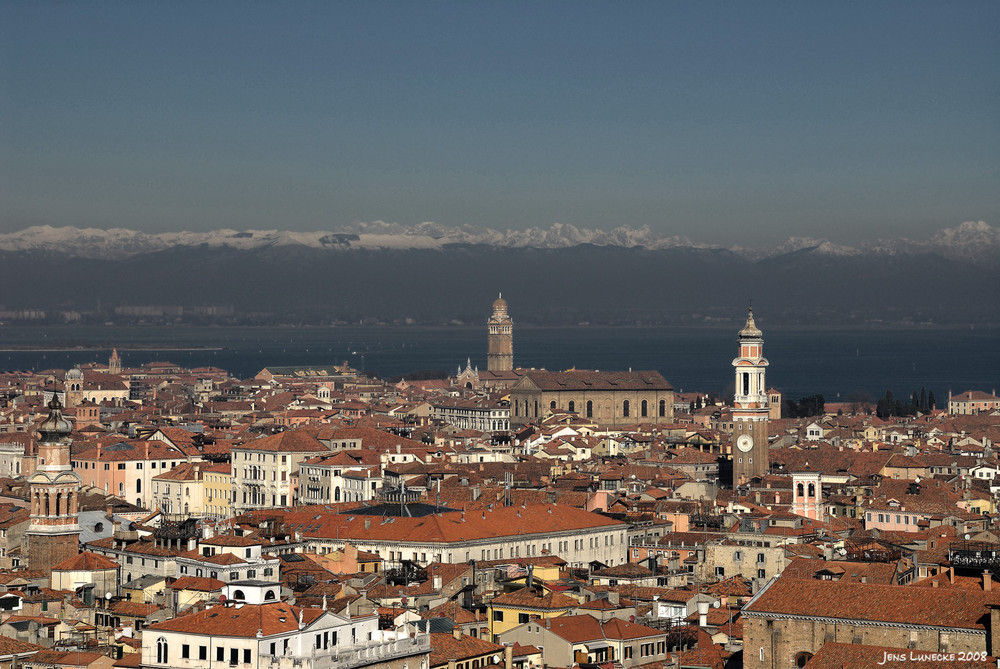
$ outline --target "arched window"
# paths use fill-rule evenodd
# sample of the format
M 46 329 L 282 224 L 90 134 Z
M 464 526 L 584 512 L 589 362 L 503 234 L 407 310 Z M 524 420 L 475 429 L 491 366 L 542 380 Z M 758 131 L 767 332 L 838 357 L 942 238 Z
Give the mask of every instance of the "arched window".
M 642 400 L 641 403 L 641 414 L 640 412 L 641 417 L 647 417 L 648 415 L 648 404 L 647 400 Z
M 264 600 L 271 600 L 275 599 L 275 594 L 273 590 L 267 590 L 264 596 Z
M 190 497 L 190 489 L 187 485 L 185 488 L 185 497 Z
M 815 487 L 814 483 L 809 483 L 808 488 L 808 495 L 810 498 L 815 497 L 816 494 Z
M 142 482 L 141 478 L 137 478 L 136 481 L 136 493 L 141 493 L 142 491 Z
M 666 413 L 665 409 L 666 407 L 666 401 L 661 399 L 659 402 L 659 412 L 658 412 L 660 417 L 665 417 Z
M 168 646 L 166 639 L 162 637 L 159 637 L 156 642 L 156 663 L 165 664 L 169 662 Z
M 811 653 L 803 651 L 797 654 L 794 658 L 794 666 L 801 668 L 806 666 L 806 665 L 813 656 Z
M 232 595 L 233 599 L 242 600 L 246 599 L 244 592 L 241 590 L 235 590 Z
M 339 502 L 341 498 L 341 490 L 339 486 L 334 487 L 334 500 L 335 502 Z
M 536 399 L 534 402 L 534 417 L 538 417 L 538 402 Z
M 119 495 L 124 495 L 124 482 L 120 482 L 119 485 Z
M 629 400 L 624 400 L 622 404 L 622 417 L 630 417 L 630 404 Z
M 568 403 L 568 411 L 571 412 L 575 412 L 575 402 L 571 399 Z
M 555 409 L 556 411 L 557 404 L 555 400 L 552 400 L 550 403 L 550 410 L 554 411 Z
M 800 497 L 804 496 L 804 487 L 802 483 L 801 482 L 797 484 L 797 495 Z
M 593 400 L 588 400 L 586 404 L 586 418 L 593 418 Z

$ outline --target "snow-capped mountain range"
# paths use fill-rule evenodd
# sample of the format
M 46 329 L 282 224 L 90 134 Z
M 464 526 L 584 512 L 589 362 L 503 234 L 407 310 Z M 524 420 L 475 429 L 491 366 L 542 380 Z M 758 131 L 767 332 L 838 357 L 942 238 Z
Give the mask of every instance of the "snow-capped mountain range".
M 684 237 L 659 235 L 646 226 L 636 228 L 620 226 L 611 230 L 582 229 L 570 224 L 555 223 L 549 229 L 501 230 L 468 226 L 448 227 L 431 222 L 410 226 L 377 221 L 355 223 L 333 231 L 301 232 L 274 230 L 220 230 L 204 232 L 177 232 L 149 233 L 119 228 L 109 229 L 39 226 L 0 235 L 0 251 L 36 251 L 62 253 L 76 257 L 113 260 L 179 247 L 214 247 L 249 250 L 281 246 L 298 246 L 335 251 L 354 249 L 441 249 L 456 245 L 476 245 L 503 248 L 528 248 L 555 249 L 586 245 L 632 248 L 639 247 L 653 250 L 678 248 L 699 249 L 724 249 L 717 246 L 696 243 Z M 1000 261 L 1000 229 L 981 221 L 971 221 L 941 231 L 925 241 L 914 241 L 904 238 L 864 243 L 853 247 L 834 244 L 826 240 L 794 237 L 777 246 L 766 248 L 732 247 L 725 249 L 752 260 L 799 252 L 841 257 L 871 254 L 907 254 L 933 252 L 947 257 L 992 262 Z

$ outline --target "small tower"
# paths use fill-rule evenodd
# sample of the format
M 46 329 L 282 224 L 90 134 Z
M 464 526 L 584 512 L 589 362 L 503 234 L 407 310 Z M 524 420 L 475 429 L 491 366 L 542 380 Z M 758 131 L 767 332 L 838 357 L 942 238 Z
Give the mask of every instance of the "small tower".
M 793 497 L 791 512 L 795 514 L 820 521 L 824 521 L 821 479 L 821 472 L 810 470 L 807 463 L 805 468 L 801 471 L 792 473 Z
M 64 377 L 65 406 L 71 408 L 76 406 L 85 396 L 83 391 L 84 379 L 84 375 L 82 371 L 79 367 L 75 366 L 67 371 Z
M 114 348 L 109 359 L 108 368 L 108 373 L 114 375 L 120 375 L 122 372 L 122 363 L 116 348 Z
M 763 342 L 762 332 L 756 327 L 751 306 L 744 328 L 739 331 L 739 356 L 733 360 L 736 388 L 732 413 L 733 423 L 733 440 L 735 447 L 733 454 L 733 487 L 749 482 L 752 478 L 765 476 L 769 469 L 768 454 L 768 430 L 769 408 L 764 374 L 769 362 L 762 356 Z
M 34 472 L 28 479 L 30 499 L 30 520 L 26 538 L 29 568 L 49 571 L 55 565 L 79 553 L 80 528 L 78 522 L 80 477 L 72 468 L 70 453 L 72 425 L 63 417 L 58 397 L 54 395 L 49 404 L 50 414 L 38 427 L 37 466 Z
M 513 359 L 513 339 L 512 334 L 513 322 L 509 315 L 507 302 L 500 296 L 493 303 L 493 312 L 488 321 L 488 344 L 487 367 L 488 371 L 510 371 L 514 370 Z

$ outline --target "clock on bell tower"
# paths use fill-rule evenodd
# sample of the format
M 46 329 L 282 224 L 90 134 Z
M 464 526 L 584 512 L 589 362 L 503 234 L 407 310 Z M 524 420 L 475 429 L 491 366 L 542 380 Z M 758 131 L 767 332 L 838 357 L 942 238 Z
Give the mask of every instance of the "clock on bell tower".
M 769 362 L 762 356 L 763 342 L 762 332 L 756 327 L 751 306 L 748 312 L 746 324 L 739 332 L 739 355 L 732 362 L 735 372 L 735 392 L 732 412 L 733 424 L 733 487 L 747 483 L 753 478 L 765 476 L 769 468 L 768 445 L 768 423 L 769 409 L 765 381 L 765 372 Z

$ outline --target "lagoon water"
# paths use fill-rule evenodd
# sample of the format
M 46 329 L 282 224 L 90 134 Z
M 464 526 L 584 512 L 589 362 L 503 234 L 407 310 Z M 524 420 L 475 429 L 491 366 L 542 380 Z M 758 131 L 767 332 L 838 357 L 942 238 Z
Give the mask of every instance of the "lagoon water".
M 0 370 L 62 369 L 90 361 L 106 362 L 112 346 L 117 346 L 125 366 L 165 360 L 187 367 L 217 366 L 245 379 L 266 366 L 328 365 L 346 360 L 356 368 L 388 378 L 424 370 L 454 370 L 471 358 L 473 365 L 485 370 L 486 327 L 347 326 L 329 327 L 210 327 L 176 326 L 150 327 L 72 326 L 40 327 L 6 325 L 0 328 Z M 878 398 L 889 388 L 899 398 L 923 387 L 933 391 L 940 407 L 950 389 L 957 393 L 970 389 L 990 391 L 1000 387 L 1000 329 L 962 329 L 782 330 L 757 320 L 765 335 L 765 355 L 770 362 L 767 382 L 792 399 L 820 393 L 830 402 L 859 391 Z M 515 328 L 515 363 L 519 366 L 561 370 L 575 367 L 607 370 L 656 369 L 678 389 L 724 392 L 733 384 L 732 360 L 737 351 L 736 330 L 726 328 L 612 327 L 520 327 Z

